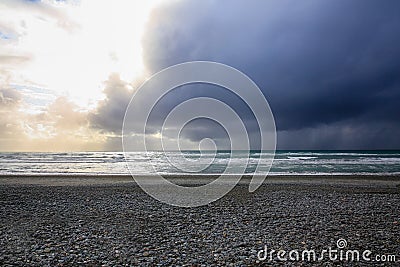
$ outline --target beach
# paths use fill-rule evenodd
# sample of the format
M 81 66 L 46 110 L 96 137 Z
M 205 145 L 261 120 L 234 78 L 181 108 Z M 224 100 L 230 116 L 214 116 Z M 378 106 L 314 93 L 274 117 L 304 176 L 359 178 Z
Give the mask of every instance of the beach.
M 248 192 L 248 177 L 244 178 L 228 195 L 208 205 L 196 208 L 182 208 L 170 206 L 153 199 L 134 183 L 130 176 L 87 176 L 71 175 L 65 176 L 49 175 L 23 176 L 0 176 L 1 221 L 0 226 L 0 266 L 75 266 L 79 264 L 87 266 L 269 266 L 366 266 L 398 266 L 400 247 L 400 178 L 395 176 L 300 176 L 268 177 L 260 188 L 253 193 Z M 275 252 L 271 258 L 261 259 L 266 248 L 270 250 L 314 250 L 318 253 L 328 247 L 337 248 L 338 240 L 346 240 L 346 249 L 363 251 L 370 250 L 369 261 L 358 261 L 332 260 L 326 257 L 319 261 L 280 260 Z M 171 176 L 170 180 L 184 185 L 186 180 L 190 186 L 207 182 L 207 176 L 194 177 Z M 396 262 L 377 262 L 376 255 L 395 255 Z
M 210 266 L 400 266 L 400 1 L 315 1 L 168 1 L 0 0 L 0 267 L 29 266 L 45 267 Z

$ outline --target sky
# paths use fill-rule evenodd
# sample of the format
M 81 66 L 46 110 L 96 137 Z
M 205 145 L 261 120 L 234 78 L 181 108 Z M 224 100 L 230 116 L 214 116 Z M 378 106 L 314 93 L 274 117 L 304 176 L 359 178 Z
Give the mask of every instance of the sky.
M 0 151 L 121 151 L 121 131 L 124 114 L 130 99 L 139 86 L 156 72 L 175 64 L 196 60 L 208 60 L 227 64 L 245 73 L 258 85 L 268 102 L 275 118 L 278 149 L 400 149 L 400 1 L 342 0 L 273 1 L 181 0 L 125 1 L 40 1 L 0 0 Z M 246 105 L 222 88 L 198 84 L 184 86 L 175 90 L 159 103 L 149 124 L 151 138 L 160 139 L 159 122 L 180 102 L 198 96 L 214 97 L 230 105 L 240 116 L 246 126 L 253 148 L 257 148 L 258 130 L 255 119 Z M 203 138 L 213 138 L 220 149 L 229 146 L 226 133 L 220 125 L 206 120 L 196 120 L 184 127 L 180 141 L 186 149 L 196 148 Z

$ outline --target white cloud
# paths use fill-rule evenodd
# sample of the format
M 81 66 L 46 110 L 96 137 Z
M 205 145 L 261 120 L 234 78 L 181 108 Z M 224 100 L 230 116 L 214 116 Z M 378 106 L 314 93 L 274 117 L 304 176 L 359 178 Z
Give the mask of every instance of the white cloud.
M 2 1 L 0 12 L 0 32 L 8 38 L 1 38 L 0 49 L 0 62 L 12 75 L 12 83 L 27 86 L 39 86 L 52 90 L 56 93 L 66 95 L 82 106 L 87 107 L 94 106 L 96 101 L 102 98 L 102 82 L 107 79 L 110 73 L 118 73 L 124 80 L 133 81 L 143 70 L 141 42 L 141 38 L 145 24 L 151 8 L 157 1 L 96 1 L 68 2 L 46 1 L 38 3 L 28 3 L 24 1 Z
M 102 150 L 111 137 L 101 129 L 89 127 L 89 116 L 96 107 L 100 108 L 106 96 L 103 94 L 104 82 L 108 80 L 111 73 L 115 73 L 129 84 L 143 74 L 141 38 L 150 9 L 160 0 L 144 1 L 56 1 L 46 0 L 38 2 L 32 2 L 17 0 L 5 0 L 0 3 L 0 150 L 45 150 L 49 151 L 64 150 Z

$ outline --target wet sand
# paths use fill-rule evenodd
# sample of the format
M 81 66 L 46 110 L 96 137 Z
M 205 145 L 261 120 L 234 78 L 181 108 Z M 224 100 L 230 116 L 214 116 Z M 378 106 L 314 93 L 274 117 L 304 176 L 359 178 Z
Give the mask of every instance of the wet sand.
M 0 185 L 32 185 L 55 186 L 70 186 L 74 185 L 78 186 L 91 185 L 106 185 L 129 184 L 136 184 L 131 175 L 77 175 L 73 174 L 69 175 L 37 174 L 39 175 L 0 175 Z M 270 175 L 264 180 L 264 184 L 318 184 L 327 185 L 331 184 L 338 185 L 350 185 L 371 186 L 375 185 L 400 186 L 400 176 L 394 175 L 382 176 L 384 175 L 278 175 L 276 176 Z M 164 175 L 165 178 L 177 184 L 186 185 L 190 185 L 205 184 L 218 178 L 218 176 L 208 175 Z M 248 184 L 253 177 L 250 175 L 244 175 L 238 184 Z M 154 179 L 153 175 L 147 175 L 147 179 Z

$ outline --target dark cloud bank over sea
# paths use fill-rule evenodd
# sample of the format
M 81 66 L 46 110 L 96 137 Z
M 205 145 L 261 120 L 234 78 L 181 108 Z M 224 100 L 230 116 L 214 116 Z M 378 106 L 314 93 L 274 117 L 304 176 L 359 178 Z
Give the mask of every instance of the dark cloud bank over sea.
M 153 73 L 171 65 L 192 60 L 209 60 L 228 64 L 242 71 L 255 81 L 267 98 L 274 113 L 278 132 L 278 149 L 381 149 L 400 148 L 400 58 L 400 2 L 396 1 L 216 1 L 201 1 L 178 1 L 160 7 L 154 11 L 143 40 L 144 61 L 149 71 Z

